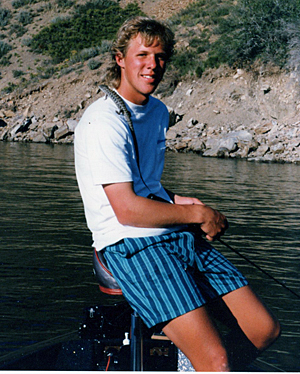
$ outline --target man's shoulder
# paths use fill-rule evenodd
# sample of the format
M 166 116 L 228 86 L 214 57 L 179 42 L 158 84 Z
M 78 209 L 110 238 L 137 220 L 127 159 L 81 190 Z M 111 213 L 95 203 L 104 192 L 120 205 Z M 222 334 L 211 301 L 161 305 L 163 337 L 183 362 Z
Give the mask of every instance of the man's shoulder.
M 103 116 L 108 115 L 115 115 L 116 113 L 116 107 L 112 100 L 108 99 L 104 96 L 101 97 L 94 102 L 86 109 L 85 114 L 88 115 L 92 115 L 94 114 Z
M 156 110 L 168 112 L 167 106 L 159 99 L 153 96 L 150 96 L 149 101 L 149 105 L 148 110 L 152 111 Z
M 151 95 L 150 97 L 149 104 L 157 106 L 166 107 L 166 105 L 159 99 L 158 98 Z
M 126 129 L 119 114 L 116 105 L 109 99 L 104 96 L 94 102 L 86 109 L 81 118 L 76 128 L 76 133 L 91 131 L 96 134 L 97 133 L 103 134 L 103 131 L 107 133 L 112 133 L 117 132 L 123 134 Z

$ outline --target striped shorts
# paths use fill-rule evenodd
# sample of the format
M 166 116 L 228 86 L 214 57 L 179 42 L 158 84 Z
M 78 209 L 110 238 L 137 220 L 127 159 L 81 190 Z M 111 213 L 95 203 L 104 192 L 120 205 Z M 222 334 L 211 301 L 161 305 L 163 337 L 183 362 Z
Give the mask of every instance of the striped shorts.
M 132 307 L 141 317 L 148 327 L 173 319 L 199 307 L 216 298 L 248 284 L 244 277 L 227 259 L 200 236 L 188 231 L 180 231 L 164 235 L 138 238 L 126 238 L 113 245 L 106 247 L 103 252 L 109 268 L 122 290 L 124 296 Z

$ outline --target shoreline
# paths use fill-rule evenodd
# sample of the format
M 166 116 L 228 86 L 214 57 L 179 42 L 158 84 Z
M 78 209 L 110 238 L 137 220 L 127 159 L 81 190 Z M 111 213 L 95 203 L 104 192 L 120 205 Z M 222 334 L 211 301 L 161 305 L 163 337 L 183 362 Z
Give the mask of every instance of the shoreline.
M 223 67 L 216 70 L 207 72 L 198 80 L 187 79 L 178 83 L 172 74 L 167 74 L 156 93 L 157 97 L 163 101 L 168 108 L 170 115 L 170 127 L 166 135 L 166 148 L 170 151 L 186 153 L 193 152 L 204 157 L 237 158 L 252 161 L 289 163 L 300 164 L 300 98 L 299 79 L 297 73 L 293 71 L 288 72 L 264 70 L 260 66 L 258 70 L 247 71 L 239 69 L 234 70 Z M 50 80 L 19 94 L 8 95 L 0 100 L 0 141 L 60 144 L 73 143 L 74 137 L 74 130 L 84 111 L 90 104 L 103 95 L 98 87 L 101 81 L 96 72 L 88 71 L 79 78 L 74 72 L 56 81 Z M 163 92 L 167 92 L 169 96 L 162 96 Z

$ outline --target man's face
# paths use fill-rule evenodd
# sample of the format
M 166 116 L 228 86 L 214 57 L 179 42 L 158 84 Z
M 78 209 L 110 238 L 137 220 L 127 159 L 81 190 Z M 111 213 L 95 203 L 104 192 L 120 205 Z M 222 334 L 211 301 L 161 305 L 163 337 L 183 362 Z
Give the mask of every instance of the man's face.
M 157 39 L 149 46 L 145 46 L 144 41 L 139 34 L 131 40 L 128 46 L 125 57 L 121 54 L 116 56 L 116 60 L 121 69 L 121 82 L 118 91 L 124 98 L 136 104 L 141 105 L 147 102 L 149 95 L 153 93 L 163 77 L 165 70 L 167 57 L 163 47 Z

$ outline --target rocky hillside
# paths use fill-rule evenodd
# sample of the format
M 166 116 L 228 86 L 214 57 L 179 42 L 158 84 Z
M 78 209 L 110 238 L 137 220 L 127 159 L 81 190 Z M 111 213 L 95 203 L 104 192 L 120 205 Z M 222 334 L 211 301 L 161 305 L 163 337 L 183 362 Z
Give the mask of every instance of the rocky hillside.
M 168 134 L 167 147 L 172 150 L 183 152 L 193 151 L 205 156 L 222 157 L 237 157 L 265 161 L 283 161 L 300 163 L 300 106 L 299 77 L 296 71 L 282 71 L 269 67 L 258 66 L 249 71 L 224 68 L 205 72 L 201 79 L 193 80 L 188 79 L 178 83 L 175 89 L 169 90 L 175 85 L 172 76 L 167 75 L 157 94 L 169 107 L 173 122 Z M 7 141 L 56 142 L 72 143 L 75 126 L 87 106 L 101 95 L 98 88 L 105 66 L 105 61 L 99 70 L 89 70 L 87 63 L 76 66 L 69 72 L 54 78 L 45 79 L 27 89 L 3 95 L 0 99 L 0 140 Z M 143 1 L 139 1 L 143 10 L 151 16 L 163 19 L 193 1 L 165 0 Z M 7 83 L 14 66 L 5 67 L 0 83 L 0 89 Z M 24 52 L 21 57 L 21 48 L 18 57 L 29 63 L 32 56 Z M 120 4 L 124 5 L 130 1 L 121 0 Z M 163 96 L 162 91 L 168 92 L 169 96 Z

